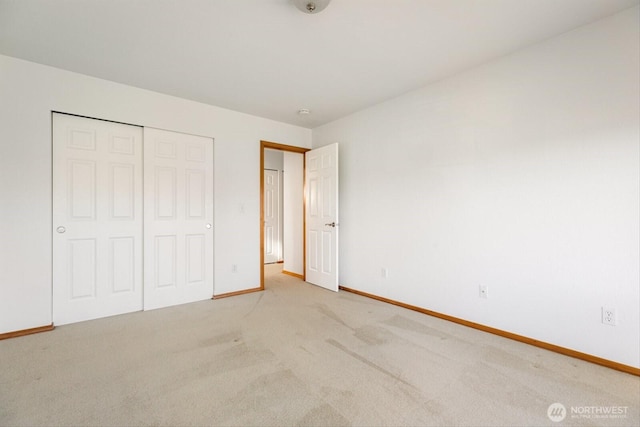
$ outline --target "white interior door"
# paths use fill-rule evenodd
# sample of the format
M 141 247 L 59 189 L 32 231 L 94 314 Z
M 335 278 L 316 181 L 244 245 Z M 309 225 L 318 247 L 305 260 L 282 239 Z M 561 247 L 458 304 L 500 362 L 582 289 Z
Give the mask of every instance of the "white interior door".
M 213 139 L 149 128 L 144 128 L 144 252 L 144 310 L 152 309 L 207 299 L 213 296 Z
M 266 169 L 264 171 L 264 244 L 265 246 L 264 263 L 274 263 L 278 262 L 280 257 L 279 253 L 280 245 L 280 214 L 279 210 L 280 202 L 280 194 L 279 171 Z
M 59 325 L 141 310 L 143 294 L 142 281 L 142 129 L 139 127 L 55 113 L 53 117 L 53 322 Z
M 306 231 L 306 281 L 334 291 L 338 291 L 338 164 L 338 143 L 305 152 Z

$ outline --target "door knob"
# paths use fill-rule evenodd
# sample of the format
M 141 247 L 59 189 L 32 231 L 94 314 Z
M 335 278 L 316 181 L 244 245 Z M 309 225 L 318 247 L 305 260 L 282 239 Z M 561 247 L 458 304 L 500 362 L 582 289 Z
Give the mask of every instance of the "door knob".
M 211 223 L 207 223 L 206 226 L 207 229 L 211 229 L 212 228 L 212 224 Z
M 64 233 L 65 233 L 66 229 L 64 226 L 60 226 L 56 228 L 56 231 L 61 234 Z
M 330 223 L 325 224 L 325 226 L 335 227 L 336 225 L 336 223 L 334 222 Z

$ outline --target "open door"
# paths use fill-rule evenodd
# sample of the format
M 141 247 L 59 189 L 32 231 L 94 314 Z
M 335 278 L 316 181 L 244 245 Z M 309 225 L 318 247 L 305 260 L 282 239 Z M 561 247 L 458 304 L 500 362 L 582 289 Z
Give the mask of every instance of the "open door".
M 280 224 L 281 218 L 280 205 L 281 201 L 279 171 L 277 170 L 264 169 L 264 246 L 265 250 L 264 257 L 264 263 L 268 264 L 280 261 L 281 235 Z
M 338 291 L 338 148 L 338 143 L 312 150 L 305 153 L 305 161 L 306 239 L 306 281 L 333 291 Z

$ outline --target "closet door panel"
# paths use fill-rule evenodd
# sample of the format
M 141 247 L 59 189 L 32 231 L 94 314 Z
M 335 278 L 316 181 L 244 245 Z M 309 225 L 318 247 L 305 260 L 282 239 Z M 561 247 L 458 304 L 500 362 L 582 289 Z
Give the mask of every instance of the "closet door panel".
M 141 310 L 143 305 L 142 258 L 143 217 L 142 210 L 142 128 L 128 125 L 56 113 L 53 119 L 53 322 L 59 325 Z
M 144 128 L 144 149 L 145 182 L 144 203 L 145 221 L 144 225 L 145 253 L 155 256 L 145 256 L 145 291 L 144 310 L 152 309 L 212 298 L 213 291 L 213 139 L 150 128 Z

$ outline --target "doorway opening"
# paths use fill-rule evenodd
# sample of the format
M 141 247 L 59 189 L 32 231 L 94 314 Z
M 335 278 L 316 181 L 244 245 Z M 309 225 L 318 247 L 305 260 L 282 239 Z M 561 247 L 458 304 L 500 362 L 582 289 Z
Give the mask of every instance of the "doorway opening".
M 282 194 L 284 209 L 284 219 L 281 223 L 284 229 L 282 234 L 284 242 L 282 246 L 285 251 L 281 251 L 283 264 L 282 273 L 290 275 L 305 280 L 306 258 L 305 215 L 304 188 L 304 173 L 305 165 L 304 154 L 311 149 L 292 146 L 266 141 L 261 141 L 260 164 L 260 289 L 264 291 L 265 279 L 265 253 L 267 233 L 265 231 L 266 214 L 265 209 L 265 161 L 267 150 L 275 150 L 283 152 L 285 157 L 283 171 L 284 181 Z M 287 164 L 292 165 L 292 169 L 287 172 Z M 299 244 L 293 243 L 291 239 L 300 240 Z M 293 232 L 287 233 L 287 229 L 291 229 L 296 228 Z M 295 188 L 290 188 L 293 182 Z M 291 163 L 286 160 L 289 156 Z M 290 212 L 289 218 L 286 213 Z M 296 206 L 291 206 L 292 202 Z

